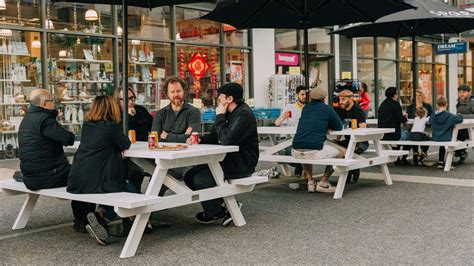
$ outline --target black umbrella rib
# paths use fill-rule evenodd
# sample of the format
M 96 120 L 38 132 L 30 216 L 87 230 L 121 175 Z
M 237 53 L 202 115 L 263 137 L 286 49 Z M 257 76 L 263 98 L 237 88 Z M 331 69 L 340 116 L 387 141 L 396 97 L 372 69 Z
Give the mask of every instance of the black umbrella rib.
M 304 16 L 304 15 L 298 8 L 293 5 L 294 4 L 289 1 L 291 0 L 286 0 L 286 1 L 288 5 L 291 9 L 288 10 L 290 11 L 294 11 L 292 12 L 299 16 Z M 277 1 L 274 2 L 282 7 L 287 8 L 287 6 L 285 6 L 281 3 L 280 3 Z
M 375 20 L 373 20 L 366 15 L 356 6 L 351 3 L 352 2 L 346 1 L 345 0 L 343 1 L 347 3 L 346 4 L 352 7 L 354 11 L 360 15 L 367 21 L 375 22 L 373 21 Z
M 310 9 L 308 13 L 309 17 L 314 11 L 321 9 L 319 8 L 322 8 L 330 3 L 330 1 L 319 1 L 319 3 Z
M 241 23 L 239 28 L 246 28 L 247 24 L 255 17 L 264 11 L 265 8 L 271 4 L 273 3 L 271 2 L 279 3 L 273 0 L 267 0 L 264 5 L 260 8 L 259 8 L 249 16 Z
M 455 33 L 459 34 L 461 32 L 463 31 L 461 31 L 456 29 L 451 26 L 447 21 L 448 20 L 441 19 L 439 20 L 443 23 Z

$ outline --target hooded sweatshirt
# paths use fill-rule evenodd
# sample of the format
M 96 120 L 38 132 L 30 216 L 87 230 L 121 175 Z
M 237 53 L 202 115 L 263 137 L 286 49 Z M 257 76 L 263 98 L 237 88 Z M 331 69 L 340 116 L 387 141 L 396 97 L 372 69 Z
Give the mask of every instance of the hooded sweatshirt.
M 432 129 L 432 139 L 435 141 L 451 141 L 452 137 L 453 129 L 455 125 L 463 122 L 463 117 L 460 115 L 455 115 L 449 112 L 445 111 L 440 111 L 430 117 L 430 122 Z

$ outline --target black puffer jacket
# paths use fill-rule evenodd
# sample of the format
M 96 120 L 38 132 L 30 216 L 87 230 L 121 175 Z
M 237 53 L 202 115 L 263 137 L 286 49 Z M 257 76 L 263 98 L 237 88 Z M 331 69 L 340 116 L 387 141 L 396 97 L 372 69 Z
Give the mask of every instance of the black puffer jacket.
M 464 99 L 460 99 L 459 97 L 456 107 L 457 109 L 457 113 L 462 115 L 463 117 L 467 119 L 471 119 L 474 118 L 474 96 L 470 96 Z
M 22 121 L 19 128 L 19 147 L 20 167 L 24 177 L 24 182 L 27 187 L 32 190 L 65 186 L 70 166 L 64 153 L 63 146 L 74 145 L 74 134 L 63 128 L 56 120 L 57 114 L 57 110 L 49 110 L 31 105 L 27 114 Z
M 252 111 L 248 105 L 243 103 L 230 113 L 222 114 L 216 116 L 216 120 L 211 130 L 211 134 L 203 136 L 201 143 L 208 144 L 235 145 L 239 145 L 239 152 L 228 153 L 221 163 L 224 173 L 225 179 L 235 179 L 249 176 L 253 173 L 258 162 L 259 154 L 258 138 L 256 121 Z

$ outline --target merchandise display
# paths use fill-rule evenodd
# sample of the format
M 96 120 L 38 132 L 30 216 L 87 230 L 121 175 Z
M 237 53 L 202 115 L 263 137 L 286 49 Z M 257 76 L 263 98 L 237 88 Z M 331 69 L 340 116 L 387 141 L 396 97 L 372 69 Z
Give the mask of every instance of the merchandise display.
M 296 100 L 296 88 L 301 85 L 304 85 L 304 76 L 300 74 L 292 75 L 286 74 L 284 75 L 273 75 L 269 78 L 268 97 L 267 102 L 268 102 L 267 106 L 274 108 L 279 108 L 283 109 L 290 103 L 294 103 Z

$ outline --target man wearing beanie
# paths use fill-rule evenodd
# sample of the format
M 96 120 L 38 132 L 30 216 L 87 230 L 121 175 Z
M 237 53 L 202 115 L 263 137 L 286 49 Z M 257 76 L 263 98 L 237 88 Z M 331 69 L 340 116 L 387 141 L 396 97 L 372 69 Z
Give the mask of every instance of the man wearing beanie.
M 259 156 L 258 138 L 256 121 L 252 111 L 248 105 L 244 103 L 242 86 L 236 83 L 227 83 L 218 89 L 218 106 L 216 109 L 216 119 L 209 135 L 205 135 L 200 138 L 199 142 L 205 144 L 210 144 L 233 145 L 239 146 L 239 152 L 228 153 L 220 164 L 223 170 L 225 180 L 242 178 L 250 176 L 255 170 Z M 220 222 L 225 226 L 232 222 L 232 218 L 230 214 L 223 205 L 223 199 L 217 199 L 206 201 L 201 203 L 204 211 L 197 214 L 195 218 L 198 222 L 205 224 Z M 217 186 L 209 168 L 207 165 L 198 165 L 189 170 L 184 177 L 185 183 L 193 190 L 198 190 Z
M 474 119 L 474 96 L 472 96 L 471 89 L 468 85 L 463 84 L 458 87 L 458 98 L 456 107 L 457 111 L 457 114 L 461 114 L 465 119 Z M 455 156 L 460 158 L 460 162 L 466 161 L 468 154 L 466 149 L 462 149 L 455 152 Z M 463 129 L 458 132 L 458 140 L 465 141 L 463 140 L 469 139 L 469 135 L 467 129 Z
M 325 143 L 326 135 L 329 130 L 342 130 L 342 123 L 334 109 L 324 103 L 328 93 L 323 88 L 313 88 L 310 93 L 312 101 L 305 106 L 302 113 L 293 142 L 292 157 L 299 159 L 310 159 L 343 158 L 345 153 L 345 149 L 341 147 L 339 149 Z M 332 166 L 327 166 L 325 172 L 322 177 L 320 182 L 315 185 L 312 174 L 312 165 L 308 164 L 303 164 L 304 174 L 308 181 L 308 192 L 316 192 L 335 193 L 335 188 L 328 181 L 333 172 Z

